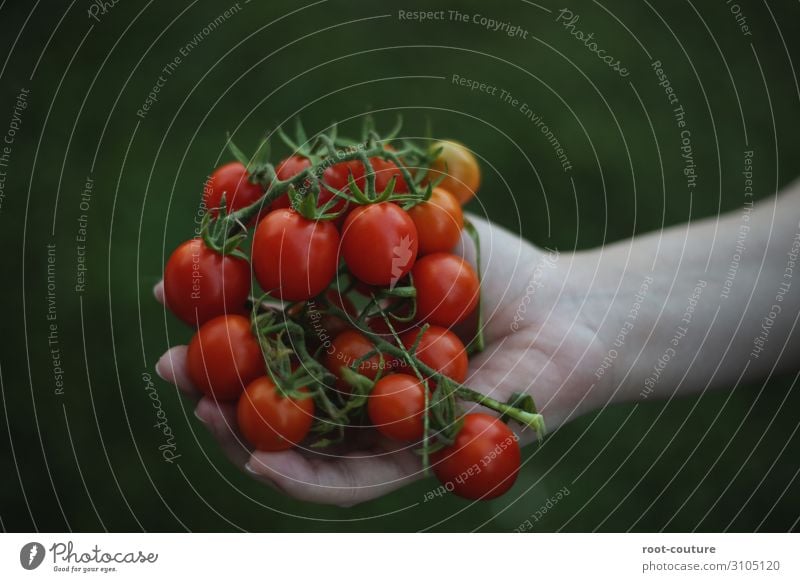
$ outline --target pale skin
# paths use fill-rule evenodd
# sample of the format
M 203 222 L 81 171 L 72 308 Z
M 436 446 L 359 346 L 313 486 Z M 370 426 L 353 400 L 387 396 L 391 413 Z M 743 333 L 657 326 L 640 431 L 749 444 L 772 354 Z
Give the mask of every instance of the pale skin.
M 619 402 L 674 397 L 713 388 L 730 389 L 738 382 L 760 381 L 773 374 L 799 369 L 800 270 L 790 256 L 800 245 L 800 187 L 794 183 L 781 194 L 754 205 L 751 212 L 737 210 L 719 217 L 684 224 L 592 250 L 561 254 L 541 250 L 497 225 L 472 217 L 480 235 L 485 351 L 471 359 L 468 386 L 504 402 L 514 391 L 532 394 L 550 431 L 583 414 Z M 186 345 L 169 349 L 156 364 L 157 373 L 197 402 L 195 414 L 213 434 L 232 463 L 255 478 L 299 500 L 347 507 L 379 497 L 422 477 L 420 457 L 398 444 L 375 438 L 337 455 L 314 455 L 295 450 L 273 453 L 250 451 L 236 432 L 235 404 L 220 404 L 198 392 L 186 375 Z M 513 425 L 526 445 L 535 439 L 531 431 Z M 461 250 L 474 265 L 475 252 L 467 238 Z M 155 289 L 156 298 L 164 300 L 161 283 Z

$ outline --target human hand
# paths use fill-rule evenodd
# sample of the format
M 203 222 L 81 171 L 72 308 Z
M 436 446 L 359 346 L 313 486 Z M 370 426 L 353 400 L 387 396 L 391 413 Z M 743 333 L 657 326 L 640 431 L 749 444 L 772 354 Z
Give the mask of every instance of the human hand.
M 466 386 L 504 402 L 515 392 L 526 392 L 532 395 L 551 430 L 568 420 L 594 407 L 598 398 L 588 390 L 592 384 L 594 364 L 602 358 L 595 332 L 579 315 L 583 292 L 572 282 L 576 255 L 558 255 L 540 250 L 499 226 L 471 217 L 481 240 L 482 308 L 486 349 L 471 360 Z M 231 461 L 254 477 L 297 499 L 320 503 L 349 506 L 382 496 L 423 476 L 420 458 L 407 446 L 381 437 L 374 431 L 360 431 L 357 445 L 346 451 L 306 452 L 297 449 L 279 452 L 252 451 L 236 429 L 236 404 L 217 401 L 200 393 L 189 379 L 186 364 L 186 345 L 168 349 L 156 366 L 157 373 L 198 403 L 194 414 L 207 426 Z M 476 253 L 472 241 L 466 235 L 459 250 L 475 266 Z M 518 433 L 523 444 L 536 438 L 531 429 Z M 156 297 L 163 302 L 163 286 L 160 282 L 154 290 Z

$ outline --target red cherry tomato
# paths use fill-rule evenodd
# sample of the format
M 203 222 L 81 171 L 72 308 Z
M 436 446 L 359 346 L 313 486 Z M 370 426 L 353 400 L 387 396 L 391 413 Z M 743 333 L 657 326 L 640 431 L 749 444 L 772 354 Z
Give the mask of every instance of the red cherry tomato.
M 417 347 L 416 354 L 418 359 L 438 372 L 460 383 L 466 380 L 468 369 L 468 358 L 465 346 L 455 334 L 445 328 L 437 326 L 430 326 L 423 334 Z M 414 344 L 420 330 L 411 330 L 401 335 L 401 340 L 406 348 L 410 349 Z M 398 368 L 407 369 L 408 364 L 404 361 L 398 361 Z
M 300 156 L 291 156 L 279 162 L 276 168 L 276 176 L 279 180 L 284 181 L 293 177 L 311 165 L 310 159 Z M 271 210 L 284 208 L 288 209 L 292 206 L 288 194 L 283 194 L 272 202 Z
M 425 397 L 424 388 L 417 378 L 406 374 L 391 374 L 380 379 L 374 386 L 368 400 L 368 413 L 371 420 L 379 432 L 388 437 L 400 441 L 419 441 L 424 435 L 423 415 L 425 408 Z
M 473 312 L 478 303 L 479 293 L 479 281 L 472 267 L 462 258 L 446 253 L 436 253 L 426 256 L 417 261 L 411 273 L 417 290 L 417 318 L 421 321 L 426 321 L 432 324 L 450 327 L 462 321 Z
M 372 165 L 375 176 L 375 188 L 378 193 L 383 192 L 392 178 L 396 178 L 395 186 L 393 192 L 398 193 L 405 193 L 409 192 L 408 186 L 399 167 L 392 160 L 384 160 L 378 157 L 374 157 L 369 159 Z
M 347 162 L 342 162 L 326 167 L 322 174 L 322 182 L 317 207 L 321 207 L 334 197 L 333 193 L 323 186 L 328 185 L 337 190 L 347 192 L 349 175 L 352 166 Z M 276 169 L 276 174 L 279 180 L 287 180 L 309 167 L 311 163 L 309 159 L 299 156 L 291 156 L 280 162 Z M 284 194 L 273 202 L 272 209 L 290 208 L 291 204 L 288 194 Z M 348 203 L 345 199 L 341 198 L 326 211 L 333 213 L 343 210 Z M 308 188 L 311 182 L 305 182 L 304 186 Z
M 245 439 L 259 451 L 279 451 L 288 449 L 296 445 L 306 437 L 314 421 L 314 401 L 311 397 L 299 399 L 281 395 L 274 383 L 268 376 L 262 376 L 249 384 L 239 400 L 237 409 L 238 425 Z M 307 388 L 300 388 L 301 392 L 307 392 Z
M 349 182 L 349 175 L 354 167 L 352 162 L 340 162 L 327 166 L 324 170 L 322 176 L 322 180 L 326 186 L 329 186 L 334 189 L 342 191 L 347 191 Z
M 398 166 L 392 160 L 384 160 L 378 157 L 371 157 L 369 160 L 372 167 L 375 178 L 375 190 L 380 193 L 384 191 L 392 177 L 396 177 L 394 192 L 399 193 L 409 192 L 408 186 Z M 346 186 L 348 182 L 348 174 L 352 173 L 355 182 L 359 189 L 363 192 L 366 185 L 366 170 L 364 164 L 359 160 L 353 160 L 336 165 L 344 166 L 342 174 Z
M 306 300 L 319 294 L 330 284 L 336 273 L 338 257 L 339 234 L 334 225 L 326 221 L 310 221 L 289 209 L 280 209 L 271 212 L 263 218 L 256 230 L 253 241 L 252 260 L 256 278 L 263 289 L 279 298 L 292 301 Z
M 343 162 L 339 162 L 328 167 L 323 174 L 323 179 L 326 184 L 339 190 L 349 192 L 349 183 L 351 174 L 358 188 L 363 191 L 365 187 L 365 169 L 363 163 L 358 160 L 351 160 Z
M 259 343 L 251 332 L 249 318 L 239 315 L 223 315 L 210 320 L 199 329 L 190 342 L 187 354 L 188 373 L 193 383 L 205 394 L 222 401 L 236 399 L 251 381 L 264 374 L 264 363 Z
M 342 228 L 342 252 L 344 259 L 353 275 L 364 282 L 373 285 L 388 286 L 395 283 L 412 269 L 417 255 L 418 248 L 416 227 L 408 214 L 396 204 L 385 202 L 358 207 L 350 212 Z
M 275 168 L 277 178 L 282 181 L 288 180 L 307 168 L 310 167 L 311 163 L 309 159 L 303 156 L 293 155 L 281 161 Z
M 342 379 L 341 367 L 348 367 L 352 368 L 356 361 L 375 349 L 373 343 L 362 334 L 354 330 L 346 330 L 335 338 L 332 344 L 326 352 L 324 359 L 324 365 L 332 373 L 338 377 L 336 388 L 344 392 L 351 392 L 350 385 Z M 380 356 L 375 354 L 363 361 L 355 371 L 371 379 L 375 379 L 378 375 L 382 368 L 386 369 L 390 366 L 386 361 L 382 362 Z
M 322 181 L 318 204 L 319 208 L 335 196 L 330 189 L 334 189 L 343 192 L 349 192 L 349 182 L 351 174 L 356 184 L 360 190 L 364 191 L 366 183 L 365 170 L 364 164 L 359 159 L 331 164 L 324 169 L 321 177 Z M 400 170 L 394 162 L 375 157 L 370 159 L 375 177 L 375 187 L 378 192 L 385 190 L 391 178 L 395 175 L 396 179 L 394 191 L 399 193 L 408 192 L 408 187 Z M 276 175 L 281 180 L 289 179 L 310 166 L 310 161 L 306 158 L 299 156 L 292 156 L 280 162 L 276 169 Z M 288 195 L 283 195 L 273 202 L 273 209 L 290 208 L 290 201 Z M 346 199 L 340 199 L 327 210 L 332 213 L 342 211 L 347 205 Z
M 228 213 L 247 207 L 259 199 L 264 193 L 263 187 L 248 181 L 249 176 L 244 165 L 239 162 L 232 162 L 219 167 L 214 171 L 205 185 L 203 198 L 205 206 L 216 217 L 218 210 L 221 205 L 222 196 L 225 195 L 226 209 Z
M 352 172 L 356 182 L 359 187 L 363 188 L 363 166 L 359 164 L 357 165 L 352 162 L 341 162 L 336 164 L 329 166 L 323 171 L 322 179 L 323 183 L 331 188 L 342 192 L 349 193 L 349 177 Z M 339 212 L 346 208 L 348 204 L 347 200 L 341 198 L 327 211 L 332 213 Z M 334 195 L 330 190 L 323 188 L 320 193 L 319 204 L 321 206 L 329 201 Z
M 419 254 L 423 255 L 438 252 L 450 252 L 459 241 L 463 224 L 463 212 L 458 202 L 452 194 L 441 188 L 434 188 L 429 200 L 411 208 L 408 213 L 414 222 L 418 233 L 419 245 Z
M 519 444 L 516 436 L 509 427 L 498 419 L 483 413 L 474 413 L 465 416 L 463 425 L 457 436 L 454 444 L 432 454 L 431 463 L 434 473 L 442 484 L 457 495 L 471 500 L 496 498 L 509 490 L 516 480 L 520 467 L 521 457 Z
M 193 326 L 202 324 L 214 317 L 227 313 L 246 313 L 245 305 L 250 289 L 250 268 L 247 260 L 229 255 L 224 256 L 208 248 L 201 239 L 192 239 L 180 245 L 171 255 L 166 265 L 164 275 L 164 288 L 166 305 L 176 316 L 186 323 Z
M 439 141 L 432 146 L 432 150 L 442 148 L 438 158 L 433 162 L 429 176 L 430 181 L 443 177 L 439 186 L 451 192 L 462 205 L 467 203 L 475 194 L 480 186 L 481 178 L 480 168 L 475 157 L 464 145 L 454 141 Z

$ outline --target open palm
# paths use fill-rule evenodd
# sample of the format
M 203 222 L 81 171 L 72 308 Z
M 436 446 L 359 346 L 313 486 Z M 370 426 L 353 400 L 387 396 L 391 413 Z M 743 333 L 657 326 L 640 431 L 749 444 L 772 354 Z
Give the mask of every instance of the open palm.
M 486 349 L 471 360 L 467 386 L 504 402 L 515 392 L 527 392 L 533 396 L 550 429 L 592 408 L 596 398 L 590 391 L 594 378 L 594 367 L 603 357 L 594 329 L 581 317 L 584 294 L 570 274 L 577 268 L 573 257 L 544 252 L 502 228 L 472 217 L 481 241 L 482 309 Z M 188 378 L 186 366 L 186 346 L 176 346 L 167 351 L 157 363 L 158 374 L 197 401 L 196 415 L 208 427 L 232 462 L 255 477 L 295 498 L 313 502 L 348 506 L 379 497 L 423 476 L 420 458 L 408 446 L 380 438 L 371 430 L 358 446 L 343 452 L 312 453 L 304 451 L 263 452 L 250 450 L 236 430 L 236 404 L 217 402 L 201 395 Z M 471 241 L 465 236 L 462 252 L 474 266 L 476 253 Z M 519 433 L 523 444 L 533 439 L 532 430 Z M 155 290 L 157 298 L 163 300 L 163 290 L 160 283 Z

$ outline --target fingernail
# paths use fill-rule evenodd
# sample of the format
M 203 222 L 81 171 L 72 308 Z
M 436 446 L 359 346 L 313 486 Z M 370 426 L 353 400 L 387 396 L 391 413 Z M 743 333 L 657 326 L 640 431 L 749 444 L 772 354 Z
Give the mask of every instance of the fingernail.
M 166 379 L 160 368 L 161 360 L 160 358 L 156 363 L 154 367 L 154 369 L 158 377 L 165 381 L 166 381 Z
M 152 292 L 156 300 L 163 303 L 163 298 L 164 294 L 161 280 L 153 286 Z
M 194 410 L 194 414 L 197 419 L 204 424 L 208 425 L 208 420 L 207 420 L 200 415 L 197 408 Z
M 254 478 L 258 479 L 262 483 L 275 491 L 281 493 L 285 492 L 273 481 L 263 473 L 256 471 L 253 467 L 250 462 L 246 462 L 244 466 L 245 471 Z

